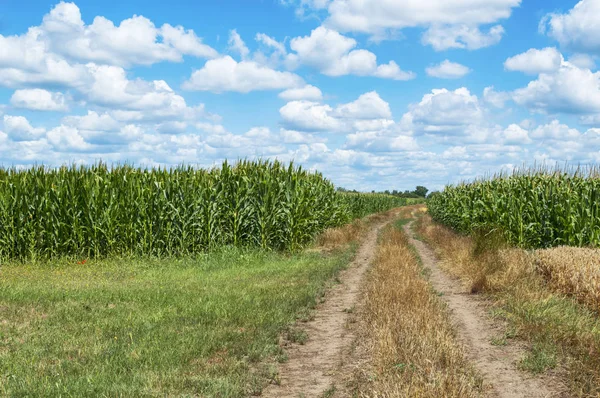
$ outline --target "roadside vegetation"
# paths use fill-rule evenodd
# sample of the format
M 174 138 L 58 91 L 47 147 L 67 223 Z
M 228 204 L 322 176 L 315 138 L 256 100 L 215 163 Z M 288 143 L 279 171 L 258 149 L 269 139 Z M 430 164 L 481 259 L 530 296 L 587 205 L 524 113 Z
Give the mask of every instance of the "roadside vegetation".
M 528 251 L 514 247 L 506 241 L 506 235 L 499 230 L 484 230 L 474 231 L 469 235 L 460 234 L 436 222 L 427 214 L 418 220 L 417 230 L 421 237 L 432 245 L 441 259 L 441 266 L 451 274 L 463 280 L 466 292 L 483 293 L 490 299 L 490 313 L 504 325 L 504 330 L 490 343 L 498 345 L 510 344 L 511 339 L 525 340 L 528 344 L 528 351 L 518 364 L 521 369 L 534 373 L 551 373 L 564 381 L 573 397 L 596 397 L 600 395 L 600 322 L 598 309 L 598 250 L 592 249 L 563 247 Z M 506 217 L 518 217 L 519 213 L 511 212 L 509 208 L 504 211 Z

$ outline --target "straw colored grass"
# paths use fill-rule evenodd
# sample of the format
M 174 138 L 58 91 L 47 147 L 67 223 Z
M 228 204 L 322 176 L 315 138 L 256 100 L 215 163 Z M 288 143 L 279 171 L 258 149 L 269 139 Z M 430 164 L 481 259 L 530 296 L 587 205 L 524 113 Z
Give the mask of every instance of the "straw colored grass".
M 597 304 L 597 270 L 593 268 L 598 254 L 588 249 L 560 248 L 530 252 L 509 247 L 494 233 L 477 233 L 469 238 L 433 222 L 427 214 L 417 221 L 417 230 L 421 237 L 433 246 L 441 260 L 440 265 L 449 272 L 462 280 L 467 291 L 485 293 L 490 300 L 493 315 L 507 323 L 505 335 L 498 338 L 503 341 L 514 338 L 525 340 L 531 348 L 520 363 L 521 368 L 536 373 L 541 373 L 557 368 L 570 390 L 570 395 L 578 397 L 600 397 L 600 319 L 592 307 Z
M 565 294 L 571 295 L 577 298 L 581 302 L 586 304 L 596 311 L 600 312 L 600 249 L 565 247 L 560 247 L 544 250 L 540 250 L 535 253 L 535 258 L 537 269 L 545 276 L 552 288 Z
M 457 341 L 445 304 L 439 299 L 423 275 L 419 260 L 402 231 L 397 226 L 386 229 L 382 234 L 375 263 L 366 285 L 366 302 L 362 319 L 361 340 L 366 346 L 368 365 L 362 367 L 355 376 L 356 386 L 355 396 L 363 397 L 478 397 L 482 395 L 482 382 L 465 358 L 463 351 Z

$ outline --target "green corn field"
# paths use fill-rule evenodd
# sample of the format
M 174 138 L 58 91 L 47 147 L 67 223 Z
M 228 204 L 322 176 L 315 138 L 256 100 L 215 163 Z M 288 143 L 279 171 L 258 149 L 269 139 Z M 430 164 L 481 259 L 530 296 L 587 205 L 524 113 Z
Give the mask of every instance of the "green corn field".
M 75 166 L 52 169 L 37 167 L 25 170 L 0 169 L 0 259 L 30 259 L 69 256 L 97 257 L 111 254 L 124 255 L 176 255 L 201 252 L 222 245 L 257 247 L 278 250 L 296 250 L 309 242 L 324 229 L 341 225 L 370 213 L 382 211 L 404 204 L 404 200 L 384 195 L 339 194 L 335 192 L 334 186 L 319 173 L 311 173 L 291 164 L 287 166 L 275 161 L 241 161 L 232 166 L 226 162 L 221 167 L 208 170 L 185 167 L 162 169 L 143 169 L 126 166 L 109 167 L 102 163 L 91 167 Z
M 510 175 L 501 174 L 488 179 L 446 187 L 444 191 L 433 196 L 428 202 L 429 212 L 435 220 L 463 233 L 469 233 L 477 229 L 498 229 L 503 231 L 508 241 L 524 248 L 544 248 L 564 245 L 600 247 L 600 182 L 597 169 L 553 170 L 542 168 L 516 171 Z

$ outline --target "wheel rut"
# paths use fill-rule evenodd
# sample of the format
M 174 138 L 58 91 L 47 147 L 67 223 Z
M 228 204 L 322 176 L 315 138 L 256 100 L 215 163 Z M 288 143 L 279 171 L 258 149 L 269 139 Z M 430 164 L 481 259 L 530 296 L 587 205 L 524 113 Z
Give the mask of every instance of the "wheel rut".
M 465 293 L 464 288 L 459 281 L 452 278 L 439 268 L 437 259 L 432 249 L 425 242 L 415 239 L 412 229 L 412 222 L 404 226 L 405 231 L 420 257 L 425 268 L 430 270 L 430 281 L 434 288 L 442 297 L 448 305 L 455 328 L 471 362 L 483 377 L 486 385 L 490 386 L 489 396 L 501 398 L 537 398 L 564 397 L 563 389 L 556 381 L 549 377 L 533 377 L 519 370 L 516 365 L 524 354 L 524 349 L 515 345 L 495 346 L 490 343 L 497 333 L 498 327 L 488 315 L 486 306 L 479 297 Z
M 325 302 L 317 307 L 314 320 L 301 325 L 308 335 L 308 341 L 303 345 L 293 345 L 287 349 L 288 361 L 279 367 L 279 385 L 269 385 L 263 392 L 261 396 L 268 398 L 298 397 L 321 397 L 334 386 L 345 353 L 354 340 L 352 332 L 346 326 L 350 316 L 349 312 L 359 301 L 361 285 L 366 272 L 375 258 L 378 233 L 390 221 L 389 219 L 373 225 L 361 243 L 355 258 L 348 268 L 340 273 L 339 278 L 340 283 L 328 291 Z

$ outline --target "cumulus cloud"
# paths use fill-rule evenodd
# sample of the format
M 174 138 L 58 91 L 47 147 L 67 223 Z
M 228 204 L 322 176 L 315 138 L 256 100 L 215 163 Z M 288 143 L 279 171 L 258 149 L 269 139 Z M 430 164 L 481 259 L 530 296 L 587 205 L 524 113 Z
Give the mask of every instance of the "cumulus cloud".
M 380 128 L 392 117 L 390 106 L 375 92 L 369 92 L 360 96 L 357 100 L 345 104 L 341 104 L 334 108 L 329 105 L 310 101 L 290 101 L 280 109 L 280 114 L 286 127 L 293 130 L 315 132 L 313 131 L 330 132 L 343 132 L 351 130 L 359 130 L 371 127 Z
M 48 142 L 53 146 L 56 151 L 61 152 L 86 151 L 91 149 L 92 145 L 86 142 L 79 132 L 79 130 L 75 128 L 62 125 L 48 131 L 47 136 Z
M 560 45 L 572 51 L 600 55 L 600 26 L 597 22 L 597 17 L 600 13 L 600 3 L 596 0 L 581 0 L 570 11 L 564 14 L 556 13 L 552 13 L 545 16 L 541 21 L 539 26 L 540 32 L 545 33 L 559 42 Z
M 278 97 L 287 101 L 299 100 L 303 100 L 318 101 L 322 99 L 322 93 L 320 89 L 314 86 L 310 85 L 305 85 L 307 86 L 296 88 L 292 88 L 284 91 L 279 94 Z
M 62 124 L 82 130 L 101 131 L 114 131 L 118 130 L 120 125 L 118 121 L 111 117 L 108 113 L 100 114 L 94 111 L 88 111 L 86 115 L 78 116 L 68 116 L 62 119 Z
M 383 130 L 381 131 L 374 131 L 356 132 L 347 136 L 346 147 L 350 149 L 356 149 L 368 152 L 392 152 L 415 151 L 419 149 L 419 147 L 414 137 L 404 134 L 398 134 L 397 132 L 389 130 Z
M 96 16 L 91 25 L 87 25 L 83 22 L 79 8 L 73 3 L 61 2 L 52 9 L 49 14 L 45 15 L 40 28 L 41 34 L 39 38 L 53 52 L 80 61 L 98 62 L 122 66 L 129 66 L 138 64 L 147 65 L 163 61 L 178 62 L 182 60 L 183 55 L 190 55 L 207 58 L 212 58 L 218 55 L 214 49 L 202 43 L 201 39 L 195 35 L 194 30 L 186 30 L 180 26 L 174 27 L 165 23 L 161 28 L 157 28 L 152 21 L 142 16 L 135 16 L 124 20 L 117 26 L 111 21 L 101 16 Z
M 465 76 L 471 72 L 470 68 L 458 63 L 451 62 L 448 60 L 441 62 L 443 63 L 426 68 L 427 75 L 434 77 L 446 79 L 457 79 Z
M 336 132 L 343 129 L 343 123 L 338 119 L 332 116 L 333 110 L 331 106 L 309 101 L 291 101 L 284 105 L 279 111 L 285 126 L 290 129 L 304 131 L 329 131 Z
M 450 49 L 462 49 L 475 50 L 494 45 L 500 42 L 505 31 L 501 25 L 496 25 L 492 27 L 486 32 L 482 32 L 478 26 L 463 25 L 435 25 L 429 28 L 422 36 L 422 43 L 426 45 L 431 45 L 435 51 L 442 51 Z
M 514 56 L 507 59 L 504 64 L 505 69 L 511 71 L 518 71 L 535 75 L 543 73 L 551 73 L 557 71 L 561 66 L 564 60 L 562 54 L 555 48 L 549 47 L 541 50 L 535 49 L 531 49 L 526 52 Z
M 338 106 L 335 111 L 335 114 L 342 118 L 357 119 L 382 119 L 391 118 L 392 116 L 391 110 L 389 104 L 380 97 L 377 92 L 373 91 L 360 95 L 358 99 L 352 102 Z
M 497 108 L 504 108 L 505 104 L 510 98 L 510 94 L 505 92 L 499 92 L 495 91 L 494 86 L 484 88 L 483 97 L 484 102 L 493 106 Z
M 372 76 L 396 80 L 409 80 L 415 77 L 414 73 L 401 70 L 397 63 L 392 61 L 386 64 L 378 64 L 376 54 L 363 49 L 354 49 L 357 45 L 356 40 L 342 35 L 337 31 L 320 26 L 312 31 L 309 36 L 297 37 L 291 40 L 290 47 L 295 52 L 287 55 L 286 64 L 293 69 L 300 65 L 306 65 L 315 68 L 325 75 L 332 76 L 354 75 L 363 76 Z
M 343 0 L 333 0 L 328 9 L 330 15 L 326 23 L 344 31 L 354 31 L 372 33 L 387 29 L 397 29 L 434 24 L 446 24 L 455 25 L 460 24 L 475 25 L 492 23 L 509 17 L 513 8 L 520 5 L 521 0 L 497 0 L 493 1 L 479 0 L 463 0 L 449 1 L 439 0 L 423 2 L 390 1 L 368 0 L 361 1 Z
M 476 95 L 471 94 L 469 90 L 463 87 L 453 91 L 445 89 L 435 89 L 430 93 L 425 95 L 419 103 L 410 106 L 410 110 L 403 117 L 403 122 L 417 131 L 428 133 L 432 133 L 443 132 L 447 133 L 454 132 L 463 132 L 466 125 L 480 123 L 484 117 L 484 112 L 479 100 Z
M 503 135 L 503 139 L 506 144 L 528 144 L 532 142 L 529 136 L 529 132 L 516 124 L 511 124 L 504 130 Z
M 243 93 L 259 90 L 273 90 L 293 88 L 299 87 L 303 85 L 303 80 L 296 74 L 289 72 L 278 71 L 259 64 L 253 61 L 244 61 L 238 62 L 228 55 L 221 58 L 210 60 L 200 69 L 193 72 L 189 80 L 183 84 L 183 88 L 187 90 L 200 91 L 211 91 L 217 93 L 232 91 Z
M 526 87 L 515 90 L 512 94 L 512 98 L 517 104 L 525 106 L 534 111 L 551 112 L 561 112 L 573 114 L 587 114 L 600 112 L 600 72 L 595 73 L 588 69 L 581 69 L 565 61 L 556 72 L 540 74 L 538 78 L 530 82 Z
M 42 138 L 44 135 L 46 130 L 43 128 L 34 128 L 24 116 L 16 116 L 4 115 L 3 119 L 4 125 L 4 130 L 9 138 L 14 141 L 33 141 Z
M 577 129 L 571 128 L 568 125 L 560 123 L 560 120 L 554 120 L 547 124 L 538 126 L 538 127 L 531 131 L 531 137 L 538 139 L 551 139 L 564 141 L 575 140 L 580 137 L 580 133 Z
M 59 92 L 52 92 L 41 89 L 24 89 L 20 90 L 16 90 L 11 97 L 10 101 L 11 105 L 17 108 L 21 108 L 40 111 L 67 111 L 68 108 L 64 94 Z

